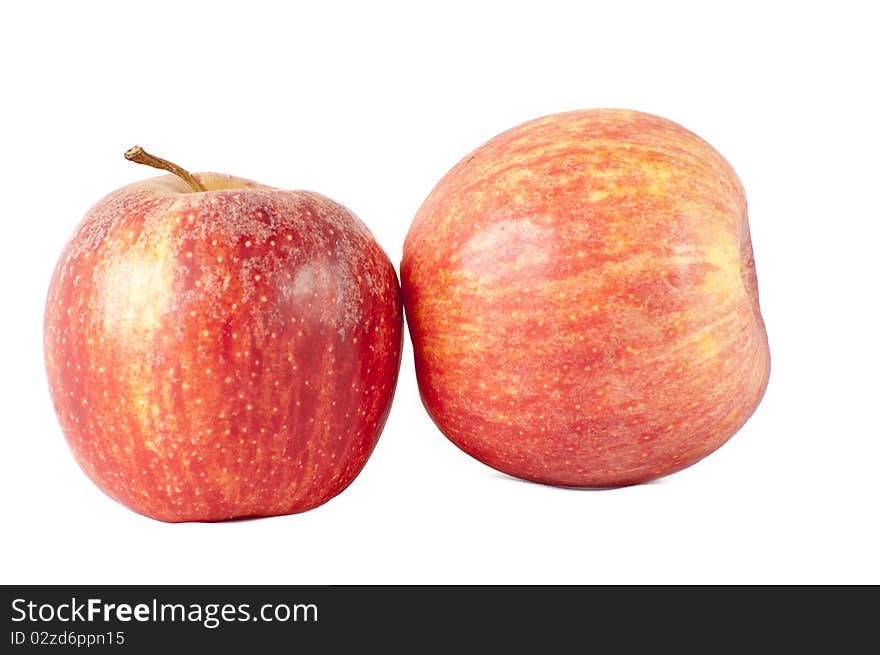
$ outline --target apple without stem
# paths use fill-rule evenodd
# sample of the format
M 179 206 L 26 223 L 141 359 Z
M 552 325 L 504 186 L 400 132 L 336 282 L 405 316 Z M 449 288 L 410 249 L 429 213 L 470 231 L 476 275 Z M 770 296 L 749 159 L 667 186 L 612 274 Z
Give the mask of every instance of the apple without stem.
M 437 184 L 420 209 L 407 236 L 400 273 L 422 401 L 441 431 L 461 449 L 494 468 L 521 478 L 550 484 L 595 487 L 635 484 L 683 469 L 716 450 L 744 424 L 759 403 L 769 378 L 769 350 L 760 310 L 744 192 L 734 170 L 711 146 L 679 125 L 656 116 L 625 110 L 584 110 L 539 118 L 499 135 L 464 158 Z
M 132 184 L 108 195 L 88 212 L 58 261 L 48 293 L 44 329 L 45 358 L 53 403 L 73 454 L 87 475 L 107 494 L 137 512 L 164 521 L 208 521 L 299 512 L 318 506 L 342 491 L 361 470 L 376 443 L 390 408 L 400 362 L 402 326 L 398 281 L 392 265 L 365 226 L 346 208 L 316 193 L 275 189 L 236 177 L 207 173 L 195 176 L 134 147 L 125 157 L 177 173 Z

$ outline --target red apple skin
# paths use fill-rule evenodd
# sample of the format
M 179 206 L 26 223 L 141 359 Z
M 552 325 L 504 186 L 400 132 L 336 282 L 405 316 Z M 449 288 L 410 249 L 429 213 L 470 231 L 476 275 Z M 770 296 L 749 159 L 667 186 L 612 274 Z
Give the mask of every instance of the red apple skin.
M 418 212 L 406 239 L 400 275 L 422 401 L 440 430 L 461 449 L 493 468 L 527 480 L 563 486 L 604 487 L 640 483 L 684 469 L 719 448 L 746 422 L 763 396 L 769 377 L 769 344 L 760 311 L 744 191 L 733 169 L 711 146 L 679 125 L 656 116 L 625 110 L 582 110 L 539 118 L 499 135 L 459 162 L 436 186 Z
M 209 191 L 195 194 L 177 177 L 168 175 L 133 184 L 108 195 L 88 212 L 60 258 L 49 288 L 44 325 L 45 360 L 52 399 L 65 436 L 81 468 L 105 493 L 136 512 L 167 522 L 206 521 L 296 513 L 321 505 L 348 486 L 363 467 L 377 441 L 389 411 L 400 365 L 402 326 L 399 287 L 393 266 L 365 226 L 346 208 L 316 193 L 278 190 L 229 175 L 196 175 Z

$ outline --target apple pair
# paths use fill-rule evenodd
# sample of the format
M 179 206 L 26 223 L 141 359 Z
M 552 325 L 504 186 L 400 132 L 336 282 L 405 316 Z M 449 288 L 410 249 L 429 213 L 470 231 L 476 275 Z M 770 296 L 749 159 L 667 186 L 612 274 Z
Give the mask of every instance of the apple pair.
M 490 466 L 521 478 L 557 485 L 605 487 L 642 482 L 680 470 L 716 450 L 747 421 L 763 394 L 769 374 L 769 351 L 759 306 L 743 189 L 731 166 L 705 142 L 667 119 L 628 110 L 587 110 L 548 116 L 505 132 L 468 155 L 437 184 L 417 214 L 404 245 L 400 288 L 393 266 L 364 224 L 344 207 L 317 193 L 280 190 L 228 175 L 191 173 L 134 147 L 126 157 L 174 173 L 123 187 L 89 210 L 62 254 L 49 287 L 45 318 L 45 358 L 53 404 L 76 461 L 105 493 L 137 512 L 165 521 L 214 520 L 295 513 L 318 506 L 342 491 L 360 472 L 375 445 L 390 409 L 401 358 L 403 304 L 407 314 L 422 400 L 441 431 L 460 448 Z

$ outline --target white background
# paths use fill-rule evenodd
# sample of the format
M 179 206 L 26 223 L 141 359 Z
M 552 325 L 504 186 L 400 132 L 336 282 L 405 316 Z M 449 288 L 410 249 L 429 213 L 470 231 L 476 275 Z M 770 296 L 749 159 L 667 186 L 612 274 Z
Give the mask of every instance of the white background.
M 259 2 L 11 3 L 0 20 L 2 228 L 0 346 L 0 503 L 0 583 L 880 583 L 878 376 L 878 255 L 880 184 L 877 22 L 866 3 L 645 3 L 609 2 L 457 3 L 263 3 Z M 341 496 L 302 515 L 228 523 L 168 525 L 136 515 L 105 497 L 80 471 L 69 453 L 51 407 L 42 362 L 42 310 L 51 271 L 63 245 L 87 208 L 109 191 L 154 173 L 123 160 L 122 152 L 135 143 L 192 169 L 233 173 L 281 187 L 317 190 L 347 205 L 367 223 L 396 264 L 412 217 L 436 181 L 466 153 L 499 132 L 531 118 L 568 109 L 611 106 L 644 110 L 671 118 L 706 138 L 735 166 L 747 190 L 763 308 L 774 362 L 769 390 L 753 419 L 721 450 L 684 472 L 648 485 L 601 492 L 550 488 L 506 478 L 460 452 L 437 431 L 419 403 L 408 341 L 396 398 L 386 430 L 362 474 Z

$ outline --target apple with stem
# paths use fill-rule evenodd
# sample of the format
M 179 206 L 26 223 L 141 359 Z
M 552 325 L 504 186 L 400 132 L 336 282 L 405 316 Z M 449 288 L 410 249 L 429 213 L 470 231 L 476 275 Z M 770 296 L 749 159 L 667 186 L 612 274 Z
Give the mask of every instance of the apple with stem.
M 367 228 L 348 209 L 317 193 L 277 189 L 234 176 L 211 173 L 192 174 L 135 146 L 125 154 L 128 159 L 174 173 L 125 186 L 102 199 L 86 215 L 60 257 L 49 287 L 44 324 L 45 359 L 52 401 L 76 461 L 101 490 L 132 510 L 161 521 L 210 521 L 296 513 L 321 505 L 345 489 L 360 472 L 376 443 L 390 409 L 400 363 L 402 328 L 399 287 L 394 268 Z
M 706 142 L 669 119 L 628 110 L 586 110 L 558 114 L 531 121 L 497 136 L 460 161 L 435 187 L 417 213 L 406 239 L 401 267 L 402 288 L 422 400 L 441 431 L 460 448 L 486 464 L 517 477 L 555 485 L 602 487 L 640 483 L 683 469 L 721 447 L 754 412 L 767 386 L 770 363 L 767 336 L 761 314 L 743 186 L 728 162 Z

